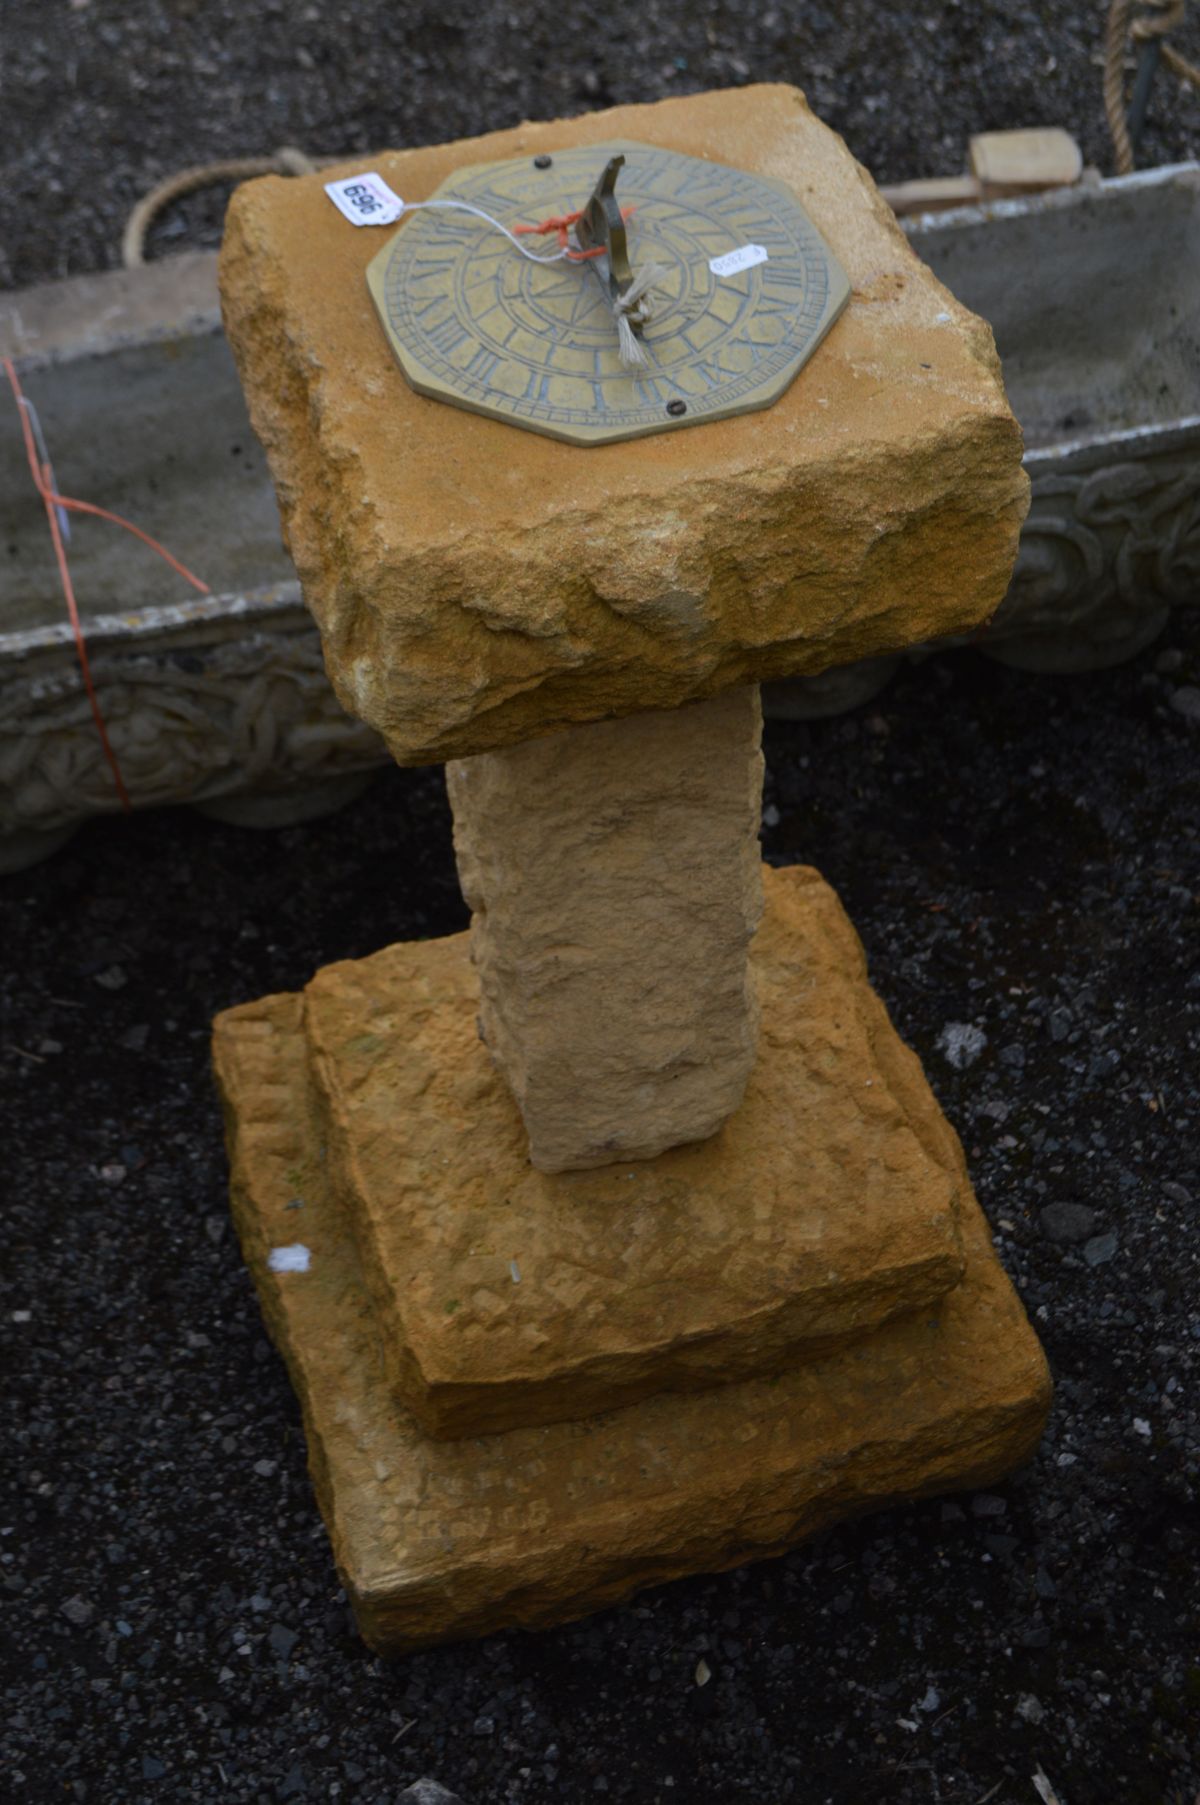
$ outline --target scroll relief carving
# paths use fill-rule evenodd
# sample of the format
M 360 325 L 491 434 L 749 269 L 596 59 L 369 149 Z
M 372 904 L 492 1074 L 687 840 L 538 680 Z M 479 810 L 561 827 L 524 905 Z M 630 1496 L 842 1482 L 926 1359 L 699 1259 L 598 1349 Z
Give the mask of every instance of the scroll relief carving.
M 310 785 L 389 761 L 381 739 L 343 711 L 327 681 L 316 632 L 307 625 L 290 631 L 255 631 L 231 640 L 168 649 L 96 651 L 90 661 L 111 741 L 135 807 L 204 800 L 250 790 L 280 790 Z M 0 687 L 0 827 L 49 829 L 116 806 L 113 784 L 73 654 L 56 658 L 52 668 L 11 678 Z
M 291 623 L 250 628 L 244 620 L 212 618 L 202 634 L 155 632 L 153 644 L 96 646 L 90 661 L 112 741 L 135 807 L 201 801 L 248 792 L 293 790 L 389 762 L 381 739 L 343 711 L 326 679 L 317 633 L 307 619 L 293 615 Z M 1031 666 L 1047 651 L 1046 668 L 1087 669 L 1133 654 L 1159 632 L 1170 606 L 1200 595 L 1200 463 L 1184 449 L 1168 457 L 1118 463 L 1082 474 L 1037 474 L 1011 588 L 988 629 L 973 642 Z M 66 645 L 27 664 L 14 659 L 0 683 L 0 832 L 54 829 L 118 805 L 72 648 Z M 853 706 L 881 687 L 875 660 L 869 665 L 769 687 L 781 693 L 772 714 L 822 714 Z M 813 681 L 819 689 L 811 698 L 799 693 Z
M 988 631 L 985 643 L 1045 636 L 1083 642 L 1101 653 L 1110 643 L 1158 631 L 1171 605 L 1189 600 L 1200 591 L 1200 463 L 1173 459 L 1120 463 L 1079 475 L 1051 474 L 1034 478 L 1032 508 L 1023 528 L 1014 580 Z

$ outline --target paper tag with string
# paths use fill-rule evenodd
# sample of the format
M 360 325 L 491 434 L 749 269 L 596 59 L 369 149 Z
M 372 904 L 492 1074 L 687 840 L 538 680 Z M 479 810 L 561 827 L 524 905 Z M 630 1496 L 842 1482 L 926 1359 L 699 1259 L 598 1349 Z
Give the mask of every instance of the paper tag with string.
M 376 172 L 366 172 L 324 184 L 325 191 L 343 216 L 356 226 L 379 226 L 393 224 L 404 212 L 404 202 Z

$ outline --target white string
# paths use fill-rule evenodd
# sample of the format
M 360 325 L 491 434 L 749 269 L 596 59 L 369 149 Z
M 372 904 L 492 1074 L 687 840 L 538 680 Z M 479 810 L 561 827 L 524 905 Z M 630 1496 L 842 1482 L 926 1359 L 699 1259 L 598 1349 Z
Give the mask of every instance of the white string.
M 632 328 L 647 324 L 652 314 L 647 301 L 647 291 L 669 273 L 665 266 L 651 265 L 636 278 L 630 288 L 611 303 L 618 336 L 620 361 L 629 369 L 647 365 L 647 354 Z M 472 204 L 453 200 L 428 200 L 423 202 L 404 203 L 403 212 L 430 209 L 445 209 L 463 211 L 481 219 L 503 234 L 524 257 L 537 264 L 551 264 L 561 260 L 582 261 L 568 246 L 547 254 L 538 254 L 529 250 L 514 233 L 501 222 Z
M 472 204 L 453 200 L 428 200 L 424 202 L 405 202 L 403 209 L 404 213 L 422 209 L 448 209 L 464 211 L 482 219 L 503 234 L 523 256 L 534 263 L 547 264 L 570 258 L 570 247 L 561 248 L 553 253 L 539 254 L 530 251 L 512 231 L 496 219 Z
M 618 331 L 619 352 L 622 363 L 632 369 L 648 363 L 647 354 L 633 330 L 634 325 L 643 326 L 649 322 L 652 312 L 646 297 L 649 289 L 670 273 L 664 266 L 651 265 L 635 278 L 630 287 L 611 303 Z

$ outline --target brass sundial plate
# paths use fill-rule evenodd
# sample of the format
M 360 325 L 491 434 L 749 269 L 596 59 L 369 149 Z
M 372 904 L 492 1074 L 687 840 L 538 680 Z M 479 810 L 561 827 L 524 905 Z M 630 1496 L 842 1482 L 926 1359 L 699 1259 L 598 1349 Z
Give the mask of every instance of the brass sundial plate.
M 657 264 L 666 272 L 651 291 L 652 316 L 640 335 L 648 362 L 634 370 L 623 365 L 605 277 L 605 260 L 534 265 L 499 232 L 471 214 L 438 210 L 410 212 L 367 270 L 369 288 L 390 345 L 410 386 L 424 395 L 571 443 L 587 446 L 669 431 L 768 407 L 783 394 L 841 312 L 851 292 L 847 277 L 791 190 L 780 182 L 640 143 L 619 141 L 556 153 L 546 168 L 530 157 L 461 168 L 429 198 L 466 200 L 510 227 L 572 212 L 585 204 L 609 156 L 625 155 L 616 198 L 631 212 L 625 224 L 633 273 Z M 767 256 L 734 274 L 715 273 L 711 263 L 748 247 L 761 247 Z M 540 253 L 556 247 L 552 237 L 524 239 Z

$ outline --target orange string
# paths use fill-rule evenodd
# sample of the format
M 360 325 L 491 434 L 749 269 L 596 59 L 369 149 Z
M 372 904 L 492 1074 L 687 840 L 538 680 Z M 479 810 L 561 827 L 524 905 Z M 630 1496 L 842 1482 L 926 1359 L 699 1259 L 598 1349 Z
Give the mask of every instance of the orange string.
M 583 216 L 585 209 L 580 209 L 561 216 L 551 216 L 536 225 L 518 224 L 512 228 L 515 235 L 548 235 L 553 232 L 557 236 L 559 248 L 566 252 L 567 260 L 584 261 L 604 255 L 604 247 L 600 246 L 586 250 L 574 249 L 569 242 L 569 231 Z M 627 219 L 635 209 L 632 205 L 621 209 L 622 218 Z
M 45 508 L 81 672 L 94 721 L 122 808 L 127 811 L 133 807 L 110 740 L 93 682 L 81 622 L 57 512 L 59 508 L 104 518 L 128 531 L 149 546 L 201 593 L 210 594 L 208 587 L 155 540 L 121 516 L 93 504 L 62 496 L 53 484 L 50 466 L 39 464 L 28 408 L 13 362 L 7 355 L 1 361 L 17 404 L 31 476 Z

